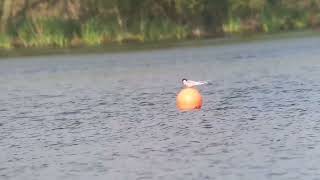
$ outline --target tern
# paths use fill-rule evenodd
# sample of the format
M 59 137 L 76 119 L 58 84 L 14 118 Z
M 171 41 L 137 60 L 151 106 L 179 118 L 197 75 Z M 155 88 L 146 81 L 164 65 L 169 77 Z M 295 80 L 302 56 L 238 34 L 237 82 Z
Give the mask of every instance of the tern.
M 208 84 L 208 82 L 206 81 L 194 81 L 183 78 L 182 81 L 183 85 L 187 87 L 191 87 L 201 85 Z

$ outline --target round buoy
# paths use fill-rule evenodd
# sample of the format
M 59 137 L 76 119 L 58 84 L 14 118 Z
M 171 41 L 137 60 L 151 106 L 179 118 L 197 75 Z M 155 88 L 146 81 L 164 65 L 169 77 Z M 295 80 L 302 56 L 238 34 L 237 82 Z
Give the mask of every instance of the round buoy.
M 178 109 L 182 110 L 180 111 L 185 111 L 197 109 L 200 109 L 202 105 L 202 97 L 198 90 L 194 88 L 184 88 L 178 93 L 176 101 Z

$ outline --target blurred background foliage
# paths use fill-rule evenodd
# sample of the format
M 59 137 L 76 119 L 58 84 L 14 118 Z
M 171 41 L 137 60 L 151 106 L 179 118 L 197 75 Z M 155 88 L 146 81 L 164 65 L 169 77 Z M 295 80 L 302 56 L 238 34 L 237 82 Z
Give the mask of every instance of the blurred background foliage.
M 123 43 L 168 40 L 176 40 L 190 38 L 204 38 L 238 34 L 244 34 L 286 31 L 299 29 L 316 28 L 320 25 L 320 0 L 0 0 L 0 48 L 39 47 L 61 47 L 98 46 L 113 43 Z

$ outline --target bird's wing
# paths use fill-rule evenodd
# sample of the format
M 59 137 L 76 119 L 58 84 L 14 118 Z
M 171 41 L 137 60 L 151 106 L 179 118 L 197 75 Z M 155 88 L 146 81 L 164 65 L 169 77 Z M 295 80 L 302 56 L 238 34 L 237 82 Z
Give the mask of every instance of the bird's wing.
M 190 79 L 190 83 L 193 85 L 199 85 L 208 84 L 208 82 L 206 81 L 191 81 Z

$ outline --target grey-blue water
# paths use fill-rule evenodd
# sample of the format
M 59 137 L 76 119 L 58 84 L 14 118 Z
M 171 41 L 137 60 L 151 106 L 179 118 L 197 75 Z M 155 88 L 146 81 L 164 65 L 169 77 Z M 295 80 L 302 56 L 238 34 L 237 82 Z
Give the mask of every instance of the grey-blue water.
M 257 41 L 233 44 L 109 54 L 75 55 L 42 57 L 14 58 L 0 60 L 0 180 L 38 180 L 75 179 L 79 180 L 168 179 L 266 180 L 271 179 L 291 180 L 296 179 L 320 179 L 320 37 L 306 37 L 300 38 Z M 211 80 L 211 85 L 199 87 L 204 99 L 203 108 L 199 111 L 181 113 L 176 109 L 175 98 L 181 87 L 181 78 L 189 78 L 195 80 Z

